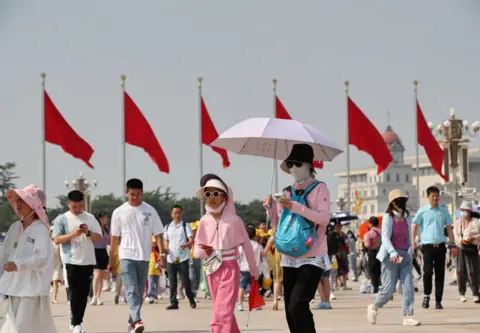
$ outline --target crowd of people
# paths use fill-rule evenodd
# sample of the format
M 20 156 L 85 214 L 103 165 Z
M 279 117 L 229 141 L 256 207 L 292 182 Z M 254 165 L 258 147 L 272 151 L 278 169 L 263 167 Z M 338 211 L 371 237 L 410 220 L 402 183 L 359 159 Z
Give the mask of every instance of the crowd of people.
M 142 333 L 145 329 L 141 313 L 143 303 L 154 303 L 168 291 L 169 303 L 167 311 L 180 309 L 179 299 L 186 298 L 190 307 L 195 310 L 201 289 L 206 299 L 211 299 L 213 307 L 210 329 L 212 333 L 240 333 L 234 311 L 243 311 L 245 298 L 257 292 L 265 298 L 273 297 L 272 310 L 278 310 L 280 301 L 284 301 L 286 322 L 291 333 L 316 333 L 313 310 L 332 310 L 336 289 L 351 290 L 348 283 L 366 275 L 359 291 L 375 294 L 375 300 L 367 309 L 367 321 L 375 325 L 380 309 L 399 292 L 403 300 L 403 326 L 418 326 L 421 322 L 414 318 L 414 294 L 418 289 L 415 282 L 423 279 L 423 308 L 429 308 L 431 293 L 435 289 L 434 308 L 441 310 L 446 267 L 455 267 L 460 301 L 466 302 L 467 281 L 471 289 L 474 303 L 479 303 L 479 276 L 480 216 L 469 202 L 462 202 L 456 222 L 440 202 L 440 191 L 434 185 L 427 190 L 429 204 L 422 208 L 412 217 L 407 208 L 408 197 L 400 190 L 390 191 L 381 226 L 378 217 L 369 218 L 369 230 L 362 239 L 339 222 L 331 223 L 330 196 L 327 185 L 317 180 L 313 166 L 313 150 L 308 144 L 296 144 L 280 168 L 292 176 L 292 184 L 278 194 L 268 195 L 263 201 L 267 219 L 253 223 L 242 221 L 235 211 L 232 190 L 218 175 L 208 174 L 201 178 L 196 197 L 204 202 L 206 213 L 198 222 L 187 223 L 183 218 L 181 205 L 172 206 L 170 222 L 164 225 L 155 209 L 142 200 L 143 184 L 140 179 L 130 179 L 126 184 L 127 201 L 113 212 L 110 223 L 108 215 L 101 211 L 93 215 L 84 211 L 84 197 L 82 192 L 75 190 L 68 193 L 68 211 L 60 215 L 50 224 L 44 210 L 45 195 L 36 185 L 8 191 L 7 198 L 20 220 L 10 227 L 0 252 L 0 294 L 5 295 L 8 308 L 0 333 L 56 333 L 49 304 L 57 302 L 59 287 L 64 280 L 71 317 L 70 328 L 73 333 L 84 333 L 83 322 L 87 305 L 102 306 L 102 290 L 114 290 L 114 303 L 125 302 L 128 306 L 128 325 L 132 333 Z M 455 266 L 448 262 L 449 255 L 455 257 Z M 320 300 L 317 304 L 312 304 L 317 292 Z

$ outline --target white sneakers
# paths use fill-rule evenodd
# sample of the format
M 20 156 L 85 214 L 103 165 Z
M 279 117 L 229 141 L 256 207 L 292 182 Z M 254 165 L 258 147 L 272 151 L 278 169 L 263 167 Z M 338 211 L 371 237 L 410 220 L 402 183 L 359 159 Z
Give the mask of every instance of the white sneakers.
M 463 303 L 467 301 L 466 297 L 463 295 L 461 295 L 460 298 L 460 302 L 462 302 Z
M 367 319 L 370 324 L 375 325 L 377 320 L 378 313 L 378 309 L 376 308 L 374 304 L 372 304 L 368 306 L 367 311 Z M 403 326 L 419 326 L 421 322 L 417 320 L 412 317 L 413 316 L 406 315 L 403 319 Z
M 86 331 L 81 327 L 83 326 L 79 325 L 74 326 L 70 325 L 70 329 L 72 332 L 73 333 L 86 333 Z
M 91 300 L 90 305 L 103 305 L 103 302 L 100 300 L 101 299 L 95 296 L 93 296 Z

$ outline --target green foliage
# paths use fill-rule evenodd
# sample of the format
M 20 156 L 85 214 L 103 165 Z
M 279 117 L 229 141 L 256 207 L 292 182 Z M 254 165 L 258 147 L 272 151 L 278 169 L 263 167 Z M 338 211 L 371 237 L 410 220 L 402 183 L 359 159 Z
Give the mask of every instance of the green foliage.
M 171 187 L 158 187 L 156 190 L 144 192 L 143 200 L 154 207 L 165 224 L 169 223 L 171 219 L 170 215 L 172 206 L 179 203 L 183 208 L 184 220 L 190 222 L 199 220 L 200 216 L 200 201 L 194 197 L 186 198 L 179 198 L 177 193 L 173 192 Z M 239 203 L 235 203 L 236 211 L 238 215 L 242 218 L 245 224 L 257 221 L 265 218 L 265 213 L 262 202 L 258 200 L 254 200 L 247 204 Z M 91 203 L 92 208 L 92 212 L 103 211 L 111 215 L 114 210 L 125 202 L 125 198 L 116 196 L 112 193 L 95 196 Z M 13 181 L 18 179 L 14 171 L 16 164 L 11 162 L 0 166 L 0 195 L 4 195 L 8 189 L 15 186 Z M 6 231 L 8 228 L 17 218 L 6 200 L 2 201 L 0 196 L 0 232 Z M 57 196 L 59 203 L 55 208 L 47 208 L 47 214 L 51 222 L 59 215 L 68 210 L 67 203 L 67 197 L 64 195 Z

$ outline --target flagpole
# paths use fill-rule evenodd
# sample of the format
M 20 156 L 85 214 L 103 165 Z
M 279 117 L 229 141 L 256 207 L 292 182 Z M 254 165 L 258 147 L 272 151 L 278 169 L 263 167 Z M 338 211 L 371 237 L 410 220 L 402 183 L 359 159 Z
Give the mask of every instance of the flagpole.
M 202 77 L 198 77 L 198 92 L 199 114 L 199 164 L 200 180 L 203 176 L 203 152 L 202 131 L 202 85 L 203 79 Z M 200 201 L 200 218 L 205 214 L 204 211 L 204 205 L 203 201 L 204 200 Z
M 350 166 L 349 133 L 349 115 L 348 108 L 349 90 L 348 92 L 349 86 L 349 82 L 347 79 L 344 83 L 346 100 L 346 153 L 347 175 L 347 196 L 346 200 L 347 206 L 347 211 L 350 212 L 351 204 L 351 187 L 350 170 Z
M 417 210 L 420 209 L 420 179 L 419 154 L 418 133 L 418 116 L 417 112 L 418 97 L 417 92 L 418 82 L 419 81 L 415 80 L 413 81 L 414 87 L 414 117 L 415 131 L 416 153 L 416 176 L 417 198 Z
M 46 147 L 45 124 L 45 89 L 46 73 L 42 71 L 41 75 L 42 81 L 41 85 L 42 89 L 42 100 L 41 129 L 42 152 L 42 189 L 44 192 L 46 197 L 47 190 L 46 192 Z
M 127 78 L 125 74 L 122 74 L 121 77 L 122 82 L 121 86 L 122 90 L 122 117 L 121 124 L 122 135 L 121 133 L 122 141 L 122 188 L 123 192 L 122 196 L 124 196 L 123 194 L 125 193 L 126 189 L 126 135 L 125 112 L 125 104 L 126 82 L 126 78 Z
M 277 86 L 277 82 L 278 82 L 276 78 L 273 78 L 272 82 L 273 84 L 273 118 L 276 118 L 276 108 L 277 90 L 276 92 Z M 278 172 L 277 161 L 275 157 L 274 160 L 274 185 L 275 193 L 278 193 Z

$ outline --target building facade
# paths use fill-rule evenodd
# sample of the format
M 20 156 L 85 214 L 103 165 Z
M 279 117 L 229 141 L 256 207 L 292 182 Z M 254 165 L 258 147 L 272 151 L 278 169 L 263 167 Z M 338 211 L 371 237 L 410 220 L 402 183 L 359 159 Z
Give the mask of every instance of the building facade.
M 357 214 L 361 219 L 366 219 L 373 215 L 378 216 L 384 213 L 388 205 L 388 194 L 391 190 L 400 189 L 409 196 L 408 208 L 413 214 L 420 207 L 428 203 L 426 196 L 426 190 L 429 186 L 436 185 L 442 190 L 441 201 L 450 208 L 452 207 L 454 189 L 439 176 L 432 168 L 426 155 L 419 156 L 419 170 L 420 200 L 418 200 L 418 192 L 416 188 L 417 168 L 415 156 L 404 157 L 405 149 L 400 138 L 389 125 L 386 129 L 382 136 L 391 152 L 393 160 L 389 167 L 378 176 L 376 164 L 367 168 L 350 170 L 350 183 L 351 187 L 350 202 L 353 204 L 356 190 L 358 196 L 362 198 L 363 202 Z M 457 200 L 465 199 L 478 200 L 476 196 L 476 190 L 480 185 L 480 149 L 468 149 L 468 154 L 459 158 L 467 158 L 466 165 L 468 165 L 468 182 L 459 181 L 458 195 Z M 346 199 L 348 195 L 347 190 L 347 172 L 340 172 L 335 175 L 342 179 L 338 187 L 338 196 Z M 467 188 L 466 193 L 462 195 L 462 190 Z M 458 179 L 462 179 L 459 174 Z

